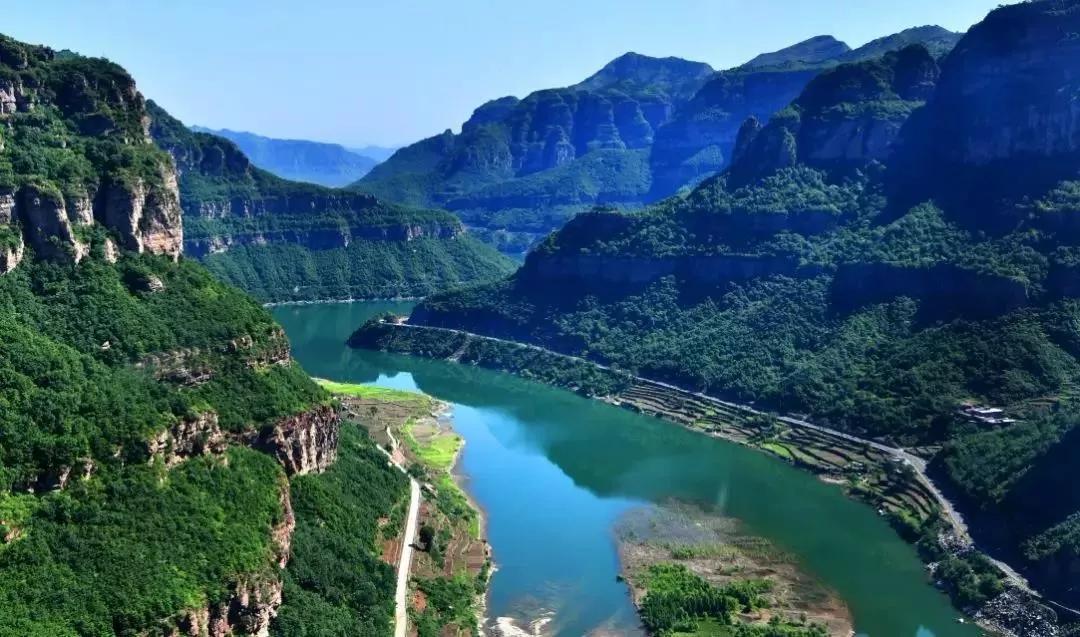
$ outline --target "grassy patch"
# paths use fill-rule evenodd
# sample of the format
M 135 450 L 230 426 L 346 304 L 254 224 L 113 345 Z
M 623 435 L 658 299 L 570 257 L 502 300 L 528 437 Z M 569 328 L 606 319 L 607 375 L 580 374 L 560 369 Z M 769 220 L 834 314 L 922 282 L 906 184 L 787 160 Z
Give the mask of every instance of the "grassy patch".
M 430 404 L 431 400 L 428 396 L 415 392 L 411 392 L 380 387 L 369 385 L 337 382 L 325 379 L 315 379 L 318 384 L 331 393 L 353 397 L 383 400 L 390 402 L 413 402 Z
M 794 458 L 790 450 L 786 447 L 780 444 L 773 442 L 765 442 L 760 444 L 761 448 L 774 454 L 786 460 L 793 461 Z

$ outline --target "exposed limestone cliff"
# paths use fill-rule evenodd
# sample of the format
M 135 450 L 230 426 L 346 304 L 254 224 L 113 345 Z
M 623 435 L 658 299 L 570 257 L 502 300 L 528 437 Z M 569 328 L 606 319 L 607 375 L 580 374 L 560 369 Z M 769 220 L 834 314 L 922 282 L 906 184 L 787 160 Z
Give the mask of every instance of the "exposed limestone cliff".
M 918 44 L 899 51 L 887 53 L 883 58 L 858 63 L 841 65 L 814 78 L 791 106 L 778 113 L 763 127 L 751 119 L 741 128 L 735 153 L 740 157 L 732 166 L 731 175 L 734 183 L 747 183 L 777 170 L 800 163 L 821 168 L 858 168 L 874 161 L 886 161 L 891 155 L 902 127 L 914 110 L 920 107 L 933 91 L 939 72 L 937 62 L 926 49 Z
M 337 452 L 340 418 L 333 406 L 325 405 L 280 420 L 271 427 L 248 436 L 253 446 L 269 453 L 276 457 L 290 476 L 321 472 L 334 462 Z
M 985 274 L 947 264 L 925 267 L 906 267 L 885 263 L 847 264 L 840 267 L 832 283 L 832 295 L 834 306 L 845 311 L 903 296 L 921 300 L 924 308 L 938 317 L 962 315 L 973 318 L 984 318 L 1002 315 L 1028 304 L 1030 300 L 1027 288 L 1022 282 L 1005 277 Z
M 182 220 L 176 176 L 171 166 L 161 166 L 160 184 L 150 184 L 138 179 L 131 183 L 113 182 L 104 189 L 99 217 L 107 227 L 119 234 L 123 248 L 133 251 L 167 255 L 175 259 L 179 257 L 183 243 Z
M 71 223 L 68 217 L 63 198 L 59 193 L 51 192 L 30 184 L 20 189 L 17 201 L 16 213 L 23 224 L 25 240 L 39 258 L 50 259 L 73 259 L 76 263 L 86 255 L 87 247 L 76 239 Z
M 146 445 L 151 459 L 162 459 L 167 467 L 174 466 L 190 458 L 203 455 L 216 455 L 224 452 L 227 447 L 228 441 L 225 434 L 219 426 L 217 414 L 211 410 L 200 414 L 194 419 L 180 420 L 151 438 Z

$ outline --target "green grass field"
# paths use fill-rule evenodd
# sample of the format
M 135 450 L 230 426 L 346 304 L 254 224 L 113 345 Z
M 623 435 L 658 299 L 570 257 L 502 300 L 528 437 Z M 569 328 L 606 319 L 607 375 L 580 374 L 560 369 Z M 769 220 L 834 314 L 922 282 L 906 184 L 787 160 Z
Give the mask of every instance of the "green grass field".
M 431 403 L 430 397 L 420 393 L 385 388 L 369 385 L 337 382 L 325 379 L 315 379 L 318 384 L 331 393 L 353 397 L 374 399 L 395 402 L 406 402 Z

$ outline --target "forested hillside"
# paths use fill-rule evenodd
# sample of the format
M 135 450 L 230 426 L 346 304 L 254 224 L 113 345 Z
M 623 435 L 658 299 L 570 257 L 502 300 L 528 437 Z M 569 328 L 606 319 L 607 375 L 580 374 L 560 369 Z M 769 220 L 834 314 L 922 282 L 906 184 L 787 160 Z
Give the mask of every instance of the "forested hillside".
M 942 61 L 920 44 L 822 72 L 766 123 L 751 117 L 739 128 L 732 167 L 691 191 L 632 215 L 602 210 L 580 215 L 533 250 L 519 273 L 499 283 L 430 298 L 415 311 L 410 321 L 532 341 L 664 381 L 785 412 L 805 413 L 819 423 L 934 453 L 931 465 L 961 498 L 981 544 L 1013 560 L 1045 591 L 1076 604 L 1075 578 L 1080 560 L 1080 483 L 1063 458 L 1076 451 L 1075 380 L 1080 369 L 1079 235 L 1074 218 L 1080 211 L 1080 117 L 1075 98 L 1080 90 L 1080 1 L 1046 0 L 999 8 L 968 33 Z M 1001 407 L 1004 415 L 980 420 L 956 413 L 966 402 Z
M 921 27 L 883 38 L 856 49 L 825 35 L 773 53 L 760 55 L 740 67 L 715 73 L 709 66 L 676 58 L 653 58 L 633 53 L 624 54 L 578 85 L 535 92 L 524 98 L 504 97 L 479 106 L 457 136 L 449 131 L 403 148 L 357 183 L 354 188 L 407 205 L 444 207 L 454 212 L 480 236 L 509 253 L 521 253 L 540 236 L 561 226 L 567 218 L 598 203 L 633 209 L 688 188 L 729 165 L 740 124 L 751 115 L 763 120 L 793 100 L 815 75 L 842 62 L 862 60 L 915 43 L 925 43 L 937 56 L 951 48 L 959 36 L 938 27 Z
M 494 280 L 512 270 L 512 262 L 468 235 L 459 220 L 446 212 L 387 204 L 370 195 L 285 180 L 257 167 L 231 141 L 210 134 L 192 131 L 152 102 L 149 106 L 153 141 L 172 155 L 179 171 L 180 204 L 185 216 L 184 253 L 201 259 L 214 274 L 266 301 L 418 296 L 464 284 Z
M 0 35 L 0 636 L 22 637 L 145 635 L 302 635 L 296 625 L 274 621 L 280 606 L 289 620 L 327 590 L 318 588 L 324 544 L 348 542 L 352 584 L 365 593 L 322 604 L 334 611 L 334 626 L 373 635 L 391 633 L 393 584 L 375 549 L 375 527 L 406 495 L 405 482 L 359 433 L 346 428 L 340 468 L 365 478 L 363 499 L 346 492 L 332 504 L 349 510 L 354 526 L 314 529 L 313 492 L 338 457 L 339 417 L 335 403 L 293 362 L 284 332 L 251 297 L 214 279 L 199 263 L 180 256 L 184 235 L 174 163 L 150 140 L 147 108 L 130 75 L 112 63 L 24 44 Z M 293 553 L 303 555 L 307 589 L 295 584 Z

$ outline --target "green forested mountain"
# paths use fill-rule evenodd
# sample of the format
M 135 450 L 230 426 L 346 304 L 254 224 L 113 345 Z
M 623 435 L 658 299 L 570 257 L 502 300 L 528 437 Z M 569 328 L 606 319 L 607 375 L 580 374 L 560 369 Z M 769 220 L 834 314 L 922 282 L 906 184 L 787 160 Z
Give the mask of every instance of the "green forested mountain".
M 732 167 L 683 196 L 671 198 L 634 215 L 598 209 L 578 216 L 531 251 L 522 270 L 503 282 L 430 298 L 414 312 L 411 321 L 533 341 L 687 387 L 798 414 L 837 428 L 937 452 L 931 464 L 965 505 L 980 544 L 1014 560 L 1041 588 L 1075 604 L 1080 552 L 1080 483 L 1066 460 L 1078 451 L 1076 383 L 1080 367 L 1080 269 L 1080 216 L 1080 83 L 1080 1 L 1046 0 L 999 8 L 968 33 L 942 61 L 919 44 L 827 70 L 812 78 L 793 101 L 766 122 L 748 118 L 738 132 Z M 1002 406 L 1013 421 L 979 425 L 956 414 L 963 402 Z
M 359 179 L 380 161 L 335 144 L 291 139 L 275 139 L 248 132 L 228 130 L 216 130 L 193 125 L 192 130 L 225 138 L 235 143 L 254 165 L 285 179 L 317 184 L 329 187 L 342 187 Z
M 407 205 L 446 207 L 480 235 L 509 253 L 522 252 L 534 239 L 560 226 L 567 218 L 598 203 L 633 208 L 666 197 L 724 168 L 730 161 L 737 131 L 747 116 L 763 120 L 795 98 L 810 79 L 823 70 L 844 61 L 862 60 L 917 42 L 927 43 L 936 54 L 946 51 L 959 36 L 938 27 L 921 27 L 883 38 L 855 50 L 829 36 L 818 37 L 777 52 L 760 55 L 741 67 L 715 73 L 707 65 L 674 58 L 653 58 L 633 53 L 621 56 L 584 81 L 568 88 L 541 90 L 522 99 L 507 96 L 480 106 L 457 135 L 449 131 L 399 150 L 356 184 L 356 189 Z
M 111 63 L 24 44 L 0 35 L 0 635 L 7 637 L 303 634 L 273 620 L 280 606 L 292 617 L 302 594 L 306 604 L 321 600 L 322 625 L 338 634 L 389 635 L 393 612 L 393 577 L 376 550 L 375 526 L 406 494 L 405 479 L 356 431 L 344 430 L 341 460 L 368 491 L 335 499 L 319 511 L 347 510 L 352 526 L 322 525 L 312 511 L 311 496 L 338 454 L 339 418 L 331 399 L 293 361 L 283 331 L 251 297 L 214 279 L 201 265 L 180 255 L 184 235 L 174 163 L 149 138 L 147 106 L 126 71 Z M 341 565 L 316 555 L 319 545 L 309 539 L 316 524 L 321 545 L 346 542 L 350 547 L 347 580 Z M 294 552 L 304 558 L 304 581 L 285 584 L 284 567 Z M 341 596 L 330 593 L 330 572 L 364 594 Z M 291 483 L 302 476 L 295 514 Z
M 158 106 L 150 102 L 151 134 L 156 144 L 171 153 L 179 170 L 180 203 L 185 215 L 184 253 L 200 258 L 214 274 L 266 301 L 418 296 L 462 284 L 494 280 L 512 270 L 512 262 L 466 234 L 460 221 L 447 212 L 387 204 L 370 195 L 285 180 L 257 167 L 230 140 L 189 129 Z

